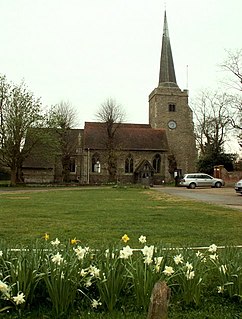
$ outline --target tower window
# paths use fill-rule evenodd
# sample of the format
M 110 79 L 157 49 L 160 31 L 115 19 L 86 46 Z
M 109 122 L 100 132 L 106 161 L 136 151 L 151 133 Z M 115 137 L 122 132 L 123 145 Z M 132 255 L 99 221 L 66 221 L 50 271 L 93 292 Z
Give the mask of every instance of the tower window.
M 169 112 L 175 112 L 176 110 L 176 105 L 174 104 L 169 104 L 168 108 L 169 110 Z
M 133 173 L 133 159 L 131 155 L 129 155 L 125 160 L 125 173 Z
M 157 153 L 153 159 L 153 167 L 156 173 L 160 173 L 161 161 L 161 156 L 158 154 Z

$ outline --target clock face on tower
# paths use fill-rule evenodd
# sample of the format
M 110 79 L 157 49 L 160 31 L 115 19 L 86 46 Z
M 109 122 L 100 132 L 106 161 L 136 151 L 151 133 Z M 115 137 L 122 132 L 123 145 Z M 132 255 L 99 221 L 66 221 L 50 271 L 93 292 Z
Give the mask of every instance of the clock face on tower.
M 168 122 L 168 127 L 171 129 L 175 129 L 176 127 L 177 126 L 175 121 L 172 120 Z

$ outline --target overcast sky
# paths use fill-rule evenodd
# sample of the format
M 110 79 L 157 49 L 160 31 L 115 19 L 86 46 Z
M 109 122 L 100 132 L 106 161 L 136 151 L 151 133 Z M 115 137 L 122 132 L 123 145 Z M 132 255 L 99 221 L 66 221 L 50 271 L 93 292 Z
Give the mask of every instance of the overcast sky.
M 218 88 L 226 74 L 218 67 L 226 57 L 226 50 L 234 50 L 242 48 L 242 0 L 84 0 L 0 0 L 0 47 L 0 73 L 6 75 L 8 80 L 18 84 L 23 79 L 35 96 L 40 97 L 44 106 L 56 104 L 62 100 L 68 101 L 78 110 L 79 120 L 79 128 L 83 127 L 84 121 L 94 121 L 97 108 L 110 96 L 123 106 L 127 114 L 127 122 L 138 123 L 148 123 L 148 96 L 158 84 L 161 46 L 165 3 L 166 7 L 169 31 L 178 85 L 182 89 L 187 89 L 187 83 L 191 99 L 203 88 Z

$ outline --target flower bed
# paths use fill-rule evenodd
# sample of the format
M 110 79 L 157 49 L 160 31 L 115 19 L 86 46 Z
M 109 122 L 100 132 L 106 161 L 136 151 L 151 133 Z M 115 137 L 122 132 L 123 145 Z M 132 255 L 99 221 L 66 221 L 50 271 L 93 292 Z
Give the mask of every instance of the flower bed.
M 227 297 L 241 296 L 242 282 L 241 272 L 242 264 L 242 253 L 239 247 L 226 247 L 222 249 L 213 244 L 206 249 L 201 250 L 188 248 L 178 248 L 149 245 L 146 241 L 146 237 L 142 235 L 137 241 L 137 248 L 132 248 L 128 245 L 129 237 L 125 234 L 117 245 L 101 248 L 97 250 L 82 246 L 79 240 L 73 239 L 68 243 L 63 243 L 57 238 L 51 241 L 46 233 L 44 239 L 31 246 L 19 249 L 8 249 L 4 244 L 0 249 L 0 312 L 15 311 L 21 315 L 26 309 L 35 310 L 44 302 L 50 309 L 54 317 L 58 318 L 65 314 L 72 309 L 83 311 L 90 308 L 109 312 L 122 309 L 133 309 L 146 312 L 149 305 L 151 293 L 155 283 L 159 280 L 164 280 L 172 290 L 171 301 L 177 299 L 185 305 L 200 305 L 202 295 L 208 290 Z

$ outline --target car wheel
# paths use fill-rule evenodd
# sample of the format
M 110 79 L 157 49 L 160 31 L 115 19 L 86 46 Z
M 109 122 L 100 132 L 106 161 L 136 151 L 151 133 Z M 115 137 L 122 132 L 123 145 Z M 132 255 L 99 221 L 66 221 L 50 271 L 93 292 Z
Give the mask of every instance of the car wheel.
M 221 182 L 216 182 L 215 185 L 216 188 L 221 188 L 222 185 Z
M 195 183 L 190 183 L 189 186 L 190 189 L 195 189 L 196 185 Z

